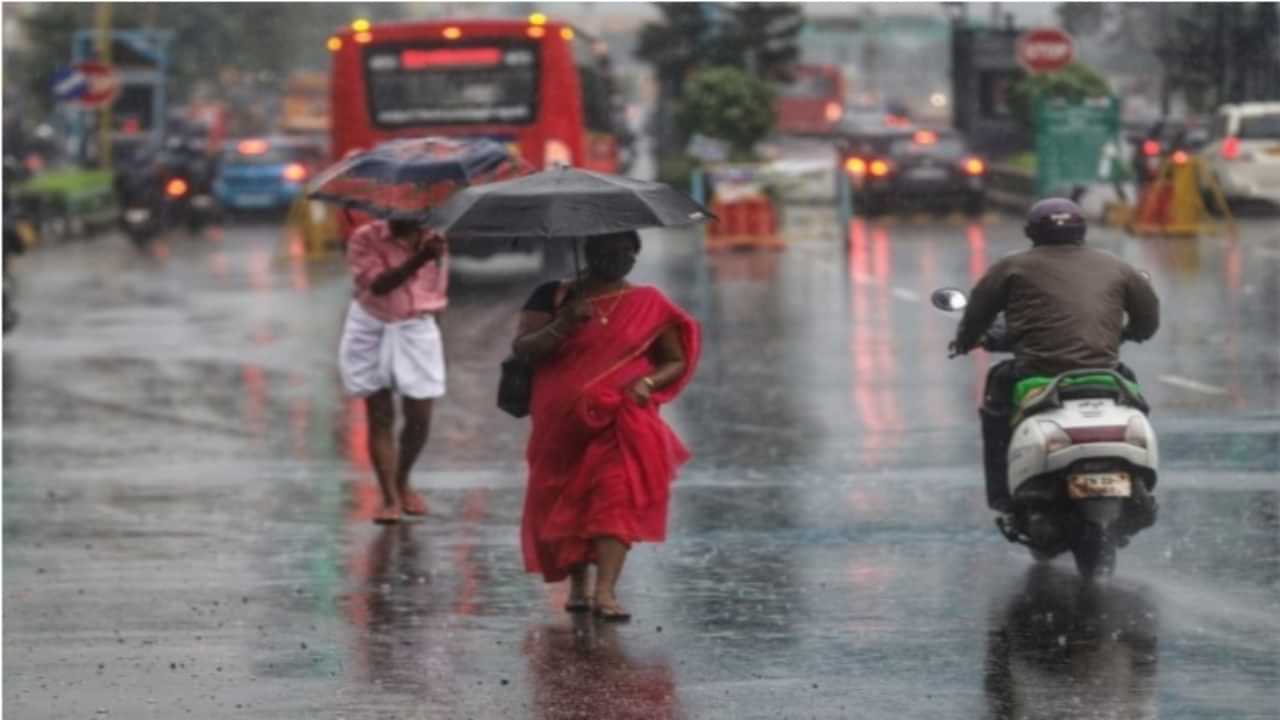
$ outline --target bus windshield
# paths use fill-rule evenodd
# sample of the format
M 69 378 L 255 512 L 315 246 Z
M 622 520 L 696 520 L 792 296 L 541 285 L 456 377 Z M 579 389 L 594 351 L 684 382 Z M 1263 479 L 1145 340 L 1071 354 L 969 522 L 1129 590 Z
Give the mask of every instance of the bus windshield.
M 530 124 L 536 120 L 538 95 L 537 53 L 535 44 L 517 41 L 491 41 L 481 45 L 419 43 L 375 47 L 368 51 L 365 60 L 372 117 L 374 124 L 385 127 L 472 124 Z

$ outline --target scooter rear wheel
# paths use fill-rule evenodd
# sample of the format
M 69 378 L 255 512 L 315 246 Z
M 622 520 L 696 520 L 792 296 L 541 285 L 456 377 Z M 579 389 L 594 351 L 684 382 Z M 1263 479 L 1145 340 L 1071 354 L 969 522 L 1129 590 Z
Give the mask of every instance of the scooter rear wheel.
M 1117 540 L 1114 533 L 1110 529 L 1091 522 L 1086 524 L 1079 537 L 1073 545 L 1072 550 L 1078 571 L 1082 577 L 1089 580 L 1096 579 L 1105 579 L 1113 574 L 1116 562 Z

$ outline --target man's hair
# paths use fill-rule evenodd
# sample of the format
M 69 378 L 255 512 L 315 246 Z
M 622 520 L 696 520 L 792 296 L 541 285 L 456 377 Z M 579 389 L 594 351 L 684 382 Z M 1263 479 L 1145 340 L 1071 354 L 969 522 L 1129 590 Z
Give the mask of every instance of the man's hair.
M 418 230 L 420 226 L 420 222 L 414 219 L 400 218 L 393 218 L 388 220 L 388 226 L 390 231 L 393 236 L 401 236 L 408 235 Z

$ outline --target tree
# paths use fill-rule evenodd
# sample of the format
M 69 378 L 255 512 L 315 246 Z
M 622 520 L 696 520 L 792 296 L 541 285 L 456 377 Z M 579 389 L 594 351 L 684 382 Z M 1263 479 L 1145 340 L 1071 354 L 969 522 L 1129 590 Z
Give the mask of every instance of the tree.
M 1065 28 L 1095 48 L 1101 66 L 1111 70 L 1157 72 L 1162 78 L 1162 103 L 1168 111 L 1169 95 L 1180 92 L 1193 110 L 1206 111 L 1221 103 L 1280 98 L 1280 14 L 1275 3 L 1063 3 L 1057 10 Z
M 1010 112 L 1023 127 L 1033 130 L 1035 101 L 1041 97 L 1063 98 L 1074 103 L 1089 98 L 1108 96 L 1112 93 L 1104 79 L 1088 66 L 1078 63 L 1073 63 L 1058 71 L 1041 74 L 1024 74 L 1010 86 L 1008 97 Z
M 733 5 L 729 13 L 733 25 L 721 44 L 720 50 L 724 63 L 741 67 L 772 81 L 788 83 L 791 79 L 790 68 L 799 57 L 798 37 L 804 25 L 803 11 L 799 5 L 787 3 L 763 3 L 746 2 Z
M 798 38 L 804 22 L 801 7 L 786 3 L 747 3 L 657 3 L 663 21 L 647 24 L 641 31 L 635 56 L 654 65 L 659 79 L 658 137 L 661 154 L 669 154 L 687 142 L 687 135 L 682 136 L 680 125 L 670 123 L 670 110 L 685 89 L 687 79 L 701 69 L 713 67 L 733 67 L 745 69 L 750 74 L 773 81 L 787 81 L 790 77 L 789 68 L 799 55 Z
M 737 157 L 744 158 L 749 157 L 755 144 L 768 135 L 773 126 L 773 92 L 769 84 L 757 76 L 735 67 L 716 67 L 697 71 L 685 82 L 683 96 L 678 114 L 678 121 L 686 133 L 703 135 L 728 141 Z

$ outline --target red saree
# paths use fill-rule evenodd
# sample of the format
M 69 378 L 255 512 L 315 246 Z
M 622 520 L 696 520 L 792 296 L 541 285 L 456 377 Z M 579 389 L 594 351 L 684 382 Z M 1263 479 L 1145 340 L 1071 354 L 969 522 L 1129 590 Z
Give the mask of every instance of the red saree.
M 610 535 L 628 544 L 640 541 L 659 542 L 665 539 L 670 486 L 680 465 L 691 457 L 680 439 L 658 414 L 660 405 L 673 399 L 691 379 L 700 354 L 700 329 L 696 321 L 653 287 L 634 287 L 623 292 L 608 312 L 606 325 L 596 316 L 565 341 L 556 355 L 535 367 L 531 403 L 532 430 L 527 449 L 529 480 L 522 521 L 522 545 L 527 572 L 541 572 L 548 583 L 565 579 L 571 567 L 593 559 L 591 538 Z M 676 382 L 652 393 L 652 403 L 639 407 L 624 390 L 655 369 L 647 353 L 656 339 L 671 327 L 676 327 L 686 360 L 685 372 Z

